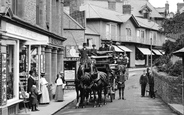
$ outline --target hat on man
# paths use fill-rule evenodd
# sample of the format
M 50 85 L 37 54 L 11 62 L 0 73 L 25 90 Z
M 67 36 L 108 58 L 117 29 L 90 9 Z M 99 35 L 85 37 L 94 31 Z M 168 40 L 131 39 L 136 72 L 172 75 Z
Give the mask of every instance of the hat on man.
M 43 72 L 42 71 L 41 76 L 45 76 L 45 73 Z
M 94 45 L 93 43 L 92 47 L 96 47 L 95 43 Z
M 85 43 L 83 43 L 83 46 L 87 46 L 87 44 Z
M 120 53 L 120 57 L 121 56 L 124 54 Z

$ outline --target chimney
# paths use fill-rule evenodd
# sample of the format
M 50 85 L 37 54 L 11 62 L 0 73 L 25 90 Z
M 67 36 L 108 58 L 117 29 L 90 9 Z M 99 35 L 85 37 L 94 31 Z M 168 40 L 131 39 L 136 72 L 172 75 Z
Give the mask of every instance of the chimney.
M 108 0 L 108 9 L 112 10 L 116 10 L 116 1 L 114 0 Z
M 177 12 L 179 12 L 179 11 L 183 6 L 184 8 L 184 3 L 177 3 Z
M 123 14 L 131 14 L 131 6 L 129 2 L 125 0 L 123 4 Z
M 166 15 L 169 13 L 169 5 L 168 0 L 165 5 Z

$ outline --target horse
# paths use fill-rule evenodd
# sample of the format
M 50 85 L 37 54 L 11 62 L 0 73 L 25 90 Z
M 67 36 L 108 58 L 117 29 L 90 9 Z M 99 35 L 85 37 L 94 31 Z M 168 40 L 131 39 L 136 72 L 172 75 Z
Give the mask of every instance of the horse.
M 105 106 L 106 102 L 106 98 L 108 87 L 107 88 L 108 84 L 108 80 L 107 75 L 105 72 L 99 71 L 97 69 L 94 63 L 92 63 L 91 68 L 91 75 L 92 81 L 90 86 L 92 90 L 94 97 L 94 105 L 93 105 L 94 107 L 99 106 L 100 108 L 102 101 L 102 91 L 104 91 L 104 101 L 103 103 Z M 96 104 L 96 102 L 96 93 L 97 91 L 98 99 Z
M 85 107 L 84 101 L 86 97 L 87 99 L 88 97 L 88 95 L 90 82 L 91 78 L 90 80 L 90 75 L 87 71 L 85 67 L 85 64 L 80 64 L 78 69 L 77 74 L 75 78 L 75 86 L 77 97 L 76 96 L 77 100 L 76 107 L 77 108 L 81 105 L 82 108 Z

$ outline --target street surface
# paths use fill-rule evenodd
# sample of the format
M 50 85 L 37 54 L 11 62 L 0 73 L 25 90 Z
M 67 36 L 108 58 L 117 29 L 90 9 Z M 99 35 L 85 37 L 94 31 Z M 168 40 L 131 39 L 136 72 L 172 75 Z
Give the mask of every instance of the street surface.
M 75 102 L 70 104 L 70 105 L 63 109 L 57 112 L 55 115 L 177 115 L 171 111 L 169 107 L 168 107 L 159 99 L 158 98 L 154 99 L 147 97 L 149 96 L 143 97 L 141 97 L 140 92 L 139 78 L 142 72 L 143 71 L 133 71 L 135 72 L 129 74 L 131 75 L 130 77 L 126 82 L 125 95 L 125 99 L 127 100 L 118 100 L 118 91 L 116 91 L 116 99 L 112 102 L 108 101 L 110 100 L 108 99 L 107 105 L 103 105 L 102 107 L 93 108 L 92 105 L 89 105 L 85 108 L 81 108 L 75 109 Z

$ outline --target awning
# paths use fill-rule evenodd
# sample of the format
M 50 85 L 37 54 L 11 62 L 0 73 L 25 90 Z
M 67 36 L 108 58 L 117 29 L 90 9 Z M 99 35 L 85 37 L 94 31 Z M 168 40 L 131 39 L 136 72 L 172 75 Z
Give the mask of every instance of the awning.
M 114 45 L 113 46 L 115 50 L 115 52 L 125 52 L 122 50 L 118 47 Z
M 162 55 L 161 52 L 155 49 L 152 49 L 153 52 L 157 55 Z
M 144 48 L 136 47 L 145 55 L 151 55 L 151 52 L 152 54 L 153 56 L 154 54 L 150 51 L 152 50 L 147 49 L 149 48 Z
M 133 51 L 128 48 L 124 46 L 118 46 L 119 48 L 126 52 L 131 52 Z
M 162 50 L 158 50 L 163 54 L 164 54 L 166 53 Z

